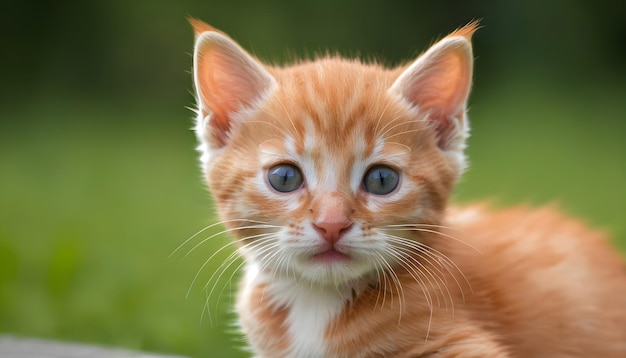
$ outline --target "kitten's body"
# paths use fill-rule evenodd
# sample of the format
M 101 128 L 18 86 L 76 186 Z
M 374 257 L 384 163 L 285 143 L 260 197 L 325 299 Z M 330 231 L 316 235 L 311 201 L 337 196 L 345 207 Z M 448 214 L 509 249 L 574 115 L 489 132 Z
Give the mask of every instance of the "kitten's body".
M 433 239 L 432 246 L 453 261 L 471 284 L 470 290 L 464 277 L 452 267 L 449 271 L 431 263 L 430 268 L 439 272 L 448 286 L 443 289 L 440 281 L 424 279 L 426 294 L 406 270 L 398 272 L 403 288 L 400 294 L 391 282 L 384 299 L 371 287 L 361 287 L 356 298 L 347 290 L 313 288 L 306 283 L 294 284 L 293 278 L 278 278 L 249 271 L 244 281 L 241 299 L 237 308 L 249 339 L 263 357 L 377 357 L 565 357 L 623 357 L 626 350 L 625 269 L 619 259 L 606 244 L 603 236 L 586 228 L 578 222 L 564 217 L 553 209 L 529 210 L 523 207 L 493 213 L 480 205 L 451 211 L 446 224 L 457 229 L 446 232 L 462 241 Z
M 465 111 L 472 70 L 470 38 L 476 26 L 470 25 L 444 38 L 411 65 L 392 70 L 338 58 L 326 58 L 285 68 L 266 67 L 248 55 L 227 36 L 199 22 L 194 22 L 197 36 L 194 73 L 199 102 L 197 131 L 201 142 L 203 167 L 222 219 L 236 237 L 247 264 L 237 306 L 241 325 L 256 355 L 263 357 L 516 357 L 626 357 L 626 268 L 600 235 L 550 209 L 532 210 L 519 208 L 494 213 L 480 206 L 461 209 L 447 208 L 448 195 L 465 166 L 463 151 L 467 134 Z

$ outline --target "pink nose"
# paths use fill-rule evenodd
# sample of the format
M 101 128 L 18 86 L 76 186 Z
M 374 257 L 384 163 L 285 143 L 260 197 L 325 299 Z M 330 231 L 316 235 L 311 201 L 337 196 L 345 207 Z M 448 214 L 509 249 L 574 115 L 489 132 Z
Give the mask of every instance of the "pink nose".
M 333 244 L 340 240 L 343 235 L 350 230 L 353 224 L 354 223 L 346 221 L 334 222 L 323 222 L 312 223 L 313 228 L 318 232 L 323 239 L 331 244 Z

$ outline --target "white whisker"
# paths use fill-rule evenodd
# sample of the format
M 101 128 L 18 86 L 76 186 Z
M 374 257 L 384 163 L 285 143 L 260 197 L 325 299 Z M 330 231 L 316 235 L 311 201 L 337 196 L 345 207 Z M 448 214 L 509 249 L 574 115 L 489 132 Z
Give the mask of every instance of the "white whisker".
M 262 224 L 254 225 L 237 227 L 223 230 L 219 232 L 215 233 L 204 239 L 191 248 L 184 256 L 187 256 L 196 249 L 203 244 L 209 240 L 220 235 L 240 230 L 256 229 L 260 229 L 279 228 L 279 226 L 274 225 Z M 240 240 L 242 241 L 246 240 L 250 238 L 248 238 L 244 238 Z M 253 238 L 257 236 L 253 236 Z
M 208 289 L 208 283 L 212 281 L 210 280 L 204 285 L 203 289 L 206 295 L 205 306 L 207 310 L 210 322 L 212 323 L 211 314 L 209 308 L 209 302 L 211 302 L 211 298 L 213 297 L 213 293 L 217 285 L 220 281 L 222 276 L 236 261 L 237 256 L 233 256 L 229 261 L 224 261 L 229 263 L 223 267 L 223 269 L 219 270 L 220 274 L 217 278 L 210 291 Z M 239 270 L 245 263 L 244 260 L 234 268 L 230 278 L 224 285 L 214 305 L 215 308 L 219 307 L 221 299 L 221 294 L 225 287 Z
M 297 129 L 293 120 L 293 119 L 288 111 L 286 107 L 280 98 L 280 96 L 276 96 L 275 98 L 276 98 L 278 102 L 281 106 L 284 112 L 286 117 L 289 121 L 291 125 L 294 130 L 293 135 L 295 136 L 297 133 Z M 274 116 L 274 115 L 270 113 L 270 115 Z
M 279 132 L 285 136 L 287 136 L 287 131 L 286 133 L 283 129 L 276 125 L 272 123 L 267 121 L 253 120 L 248 120 L 246 121 L 241 123 L 247 124 L 256 123 L 265 124 L 270 126 L 278 130 Z M 272 114 L 266 111 L 262 111 L 267 114 Z
M 452 235 L 435 230 L 421 227 L 419 226 L 428 226 L 436 228 L 440 228 L 451 229 L 444 226 L 421 224 L 414 224 L 410 225 L 408 224 L 406 225 L 391 225 L 384 227 L 392 230 L 401 231 L 406 231 L 423 232 L 437 234 L 442 236 L 456 241 L 472 249 L 477 253 L 482 254 L 477 248 L 462 240 Z
M 217 250 L 205 260 L 194 277 L 187 292 L 186 297 L 188 297 L 195 282 L 203 270 L 214 257 L 227 248 L 232 246 L 245 239 L 263 239 L 269 237 L 275 233 L 264 233 L 256 235 L 244 238 L 234 241 L 228 243 Z M 215 274 L 221 270 L 223 265 L 230 260 L 233 260 L 230 258 L 238 256 L 236 251 L 229 255 L 225 261 L 220 265 L 210 278 L 208 282 L 210 282 L 214 278 Z M 245 247 L 251 245 L 261 241 L 255 241 L 251 243 L 243 246 Z M 204 288 L 202 289 L 206 288 L 206 284 Z
M 455 274 L 450 270 L 453 269 L 461 275 L 473 294 L 474 292 L 469 280 L 456 264 L 444 254 L 438 250 L 431 247 L 423 243 L 398 236 L 387 234 L 382 234 L 388 237 L 393 238 L 404 245 L 412 247 L 418 254 L 423 254 L 429 256 L 431 259 L 436 260 L 436 263 L 447 271 L 453 279 L 459 288 L 464 302 L 465 298 L 464 292 L 460 283 L 457 279 Z
M 428 282 L 433 289 L 435 289 L 435 283 L 437 283 L 437 287 L 442 291 L 438 281 L 432 273 L 421 261 L 415 258 L 410 254 L 416 254 L 407 247 L 396 247 L 394 248 L 401 251 L 397 254 L 404 254 L 396 256 L 396 257 L 401 264 L 407 271 L 412 271 L 408 273 L 417 281 L 416 277 L 414 277 L 412 273 L 414 272 L 418 274 L 415 270 L 419 271 L 420 274 L 425 277 Z M 398 242 L 398 240 L 392 237 L 387 237 L 393 242 L 397 242 L 403 245 L 403 242 Z M 439 295 L 436 296 L 437 301 L 437 305 L 440 306 Z M 430 303 L 432 303 L 432 299 L 429 293 L 428 302 L 430 297 Z M 411 260 L 415 265 L 413 265 L 407 260 Z M 426 289 L 425 285 L 422 290 Z M 447 308 L 447 301 L 446 303 L 445 303 Z M 432 278 L 433 282 L 430 278 Z
M 403 306 L 405 301 L 404 291 L 398 276 L 391 266 L 382 256 L 383 255 L 378 254 L 382 260 L 383 265 L 387 268 L 387 272 L 391 277 L 393 283 L 398 295 L 399 305 L 399 318 L 398 325 L 400 322 L 403 310 Z M 392 291 L 391 298 L 391 305 L 393 308 L 393 300 L 394 296 Z
M 376 259 L 373 263 L 376 274 L 376 283 L 379 284 L 381 280 L 381 274 L 380 272 L 382 268 L 381 267 L 379 263 L 380 258 L 376 257 L 373 257 Z M 373 309 L 374 311 L 378 304 L 380 297 L 381 292 L 380 287 L 378 287 L 376 300 Z M 381 305 L 381 309 L 383 308 Z
M 168 255 L 168 258 L 170 258 L 184 246 L 190 241 L 196 237 L 203 232 L 216 226 L 221 225 L 228 223 L 235 222 L 249 222 L 259 224 L 270 224 L 268 223 L 254 220 L 244 219 L 234 219 L 230 220 L 227 220 L 216 222 L 212 224 L 205 227 L 197 232 L 187 239 Z
M 438 228 L 451 230 L 459 232 L 461 231 L 457 228 L 452 227 L 443 225 L 430 224 L 420 223 L 412 223 L 410 224 L 400 224 L 386 225 L 381 227 L 381 229 L 413 229 L 422 227 L 431 228 Z
M 377 261 L 380 265 L 380 269 L 382 278 L 382 294 L 381 311 L 383 310 L 385 305 L 387 293 L 387 288 L 388 284 L 386 271 L 385 266 L 386 261 L 382 255 L 377 255 Z M 379 285 L 378 292 L 381 293 L 381 288 L 379 283 Z M 380 284 L 380 280 L 379 278 L 379 282 Z M 378 303 L 378 299 L 377 297 L 377 301 Z
M 432 296 L 430 295 L 430 291 L 427 287 L 423 280 L 418 277 L 419 276 L 415 269 L 422 273 L 422 276 L 425 276 L 430 283 L 433 288 L 434 287 L 431 281 L 423 273 L 418 267 L 413 266 L 407 261 L 403 258 L 399 258 L 398 263 L 405 269 L 418 285 L 422 291 L 429 308 L 429 318 L 426 335 L 425 336 L 425 342 L 427 341 L 429 336 L 432 323 L 433 313 L 434 312 Z M 386 250 L 391 254 L 397 258 L 399 254 L 392 250 Z
M 384 138 L 386 134 L 387 133 L 394 128 L 398 127 L 400 125 L 405 125 L 409 124 L 407 122 L 403 122 L 395 125 L 388 129 L 387 128 L 395 122 L 403 118 L 403 116 L 402 115 L 398 115 L 392 119 L 387 121 L 383 127 L 378 130 L 378 126 L 375 128 L 377 128 L 377 132 L 376 132 L 378 137 L 382 137 Z M 382 132 L 384 133 L 379 133 Z
M 228 256 L 213 273 L 202 288 L 207 294 L 207 298 L 205 304 L 207 306 L 218 284 L 222 279 L 223 276 L 236 261 L 240 254 L 236 251 Z M 268 246 L 266 242 L 275 240 L 270 236 L 274 233 L 267 233 L 264 238 L 259 234 L 256 240 L 247 244 L 243 248 L 255 250 L 258 246 L 263 246 L 259 252 L 263 253 L 272 249 L 277 246 L 277 242 L 271 242 Z M 223 292 L 226 286 L 245 263 L 246 262 L 242 260 L 233 271 L 228 279 L 220 291 L 216 304 L 218 306 Z M 213 285 L 209 292 L 208 288 L 212 281 Z M 199 274 L 202 270 L 202 266 L 198 273 Z M 209 313 L 209 319 L 210 317 L 210 311 Z
M 391 103 L 391 101 L 389 101 L 385 106 L 381 112 L 379 117 L 376 123 L 376 125 L 374 129 L 374 133 L 378 133 L 378 128 L 383 119 L 384 116 L 388 108 Z M 380 130 L 384 130 L 384 126 L 383 128 Z M 396 119 L 399 118 L 401 117 L 396 117 Z
M 411 263 L 406 260 L 406 256 L 390 248 L 389 248 L 384 251 L 394 258 L 401 267 L 405 269 L 409 274 L 418 284 L 425 295 L 425 298 L 429 306 L 432 310 L 433 301 L 430 292 L 423 281 L 423 280 L 418 277 L 420 272 L 427 279 L 433 288 L 435 287 L 430 280 L 424 275 L 422 270 L 418 267 L 411 265 Z M 415 271 L 419 271 L 419 273 Z
M 388 155 L 391 157 L 399 155 L 404 155 L 408 153 L 412 152 L 412 148 L 410 146 L 397 142 L 390 141 L 386 141 L 386 143 L 393 144 L 397 145 L 398 146 L 404 147 L 407 151 L 406 153 L 394 154 Z M 387 139 L 390 137 L 386 138 Z
M 388 136 L 386 137 L 385 138 L 386 141 L 390 139 L 391 138 L 401 135 L 409 133 L 420 132 L 424 130 L 425 129 L 416 128 L 418 129 L 412 129 L 404 131 L 399 132 Z

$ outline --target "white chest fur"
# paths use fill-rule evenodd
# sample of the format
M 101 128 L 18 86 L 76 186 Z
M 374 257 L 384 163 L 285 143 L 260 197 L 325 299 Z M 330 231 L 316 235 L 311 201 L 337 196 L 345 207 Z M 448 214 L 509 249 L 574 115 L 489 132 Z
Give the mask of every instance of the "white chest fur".
M 278 279 L 259 272 L 256 267 L 251 264 L 247 271 L 242 294 L 245 296 L 258 284 L 266 285 L 264 299 L 268 299 L 275 307 L 286 307 L 288 311 L 287 318 L 285 322 L 289 336 L 289 344 L 288 357 L 303 357 L 307 358 L 328 357 L 327 346 L 325 339 L 325 333 L 329 324 L 341 311 L 352 293 L 350 287 L 344 290 L 333 287 L 318 287 L 305 283 L 299 283 L 291 279 Z M 256 352 L 259 357 L 263 357 L 263 352 Z

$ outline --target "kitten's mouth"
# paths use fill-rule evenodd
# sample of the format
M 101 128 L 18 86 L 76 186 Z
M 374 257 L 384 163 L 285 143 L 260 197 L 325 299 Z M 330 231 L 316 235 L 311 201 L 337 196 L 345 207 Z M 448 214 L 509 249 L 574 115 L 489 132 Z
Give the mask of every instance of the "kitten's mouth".
M 349 260 L 350 256 L 346 254 L 336 250 L 335 248 L 330 248 L 329 250 L 319 253 L 318 253 L 313 256 L 313 260 L 317 262 L 324 263 L 328 263 L 344 262 Z

